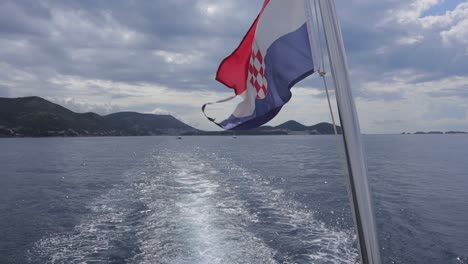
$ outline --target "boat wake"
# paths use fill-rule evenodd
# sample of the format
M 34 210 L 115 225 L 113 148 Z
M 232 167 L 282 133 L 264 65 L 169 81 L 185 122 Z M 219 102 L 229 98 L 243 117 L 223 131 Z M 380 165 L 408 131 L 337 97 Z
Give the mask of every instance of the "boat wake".
M 66 263 L 271 263 L 355 263 L 358 256 L 354 246 L 355 238 L 352 231 L 335 229 L 315 219 L 314 214 L 307 206 L 289 198 L 284 191 L 274 186 L 259 175 L 251 172 L 232 161 L 215 153 L 207 153 L 202 149 L 196 148 L 185 152 L 177 152 L 167 149 L 155 150 L 153 154 L 146 158 L 145 166 L 127 172 L 126 181 L 112 188 L 88 205 L 88 212 L 71 231 L 50 235 L 36 242 L 29 255 L 31 262 Z

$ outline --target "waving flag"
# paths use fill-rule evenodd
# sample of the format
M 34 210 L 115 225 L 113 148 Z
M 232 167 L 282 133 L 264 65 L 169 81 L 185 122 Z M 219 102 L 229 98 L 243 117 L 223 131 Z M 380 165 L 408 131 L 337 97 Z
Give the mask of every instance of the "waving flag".
M 243 101 L 238 105 L 230 117 L 218 124 L 212 118 L 208 118 L 224 129 L 241 130 L 259 127 L 274 118 L 291 97 L 290 89 L 297 83 L 318 69 L 318 57 L 311 50 L 312 31 L 310 21 L 310 17 L 306 17 L 305 4 L 308 0 L 265 0 L 262 9 L 237 49 L 221 63 L 216 76 L 216 80 L 233 89 L 236 95 L 241 97 Z M 201 110 L 205 111 L 205 104 Z

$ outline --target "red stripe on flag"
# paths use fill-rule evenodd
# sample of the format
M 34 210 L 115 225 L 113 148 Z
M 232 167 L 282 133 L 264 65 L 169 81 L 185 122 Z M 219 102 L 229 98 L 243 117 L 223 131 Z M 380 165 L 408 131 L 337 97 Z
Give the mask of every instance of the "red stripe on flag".
M 234 89 L 236 95 L 243 93 L 246 89 L 249 64 L 250 58 L 252 51 L 252 47 L 255 37 L 256 30 L 259 18 L 270 1 L 271 0 L 265 0 L 262 9 L 239 45 L 236 50 L 222 61 L 218 69 L 216 76 L 216 80 L 222 83 L 228 87 Z

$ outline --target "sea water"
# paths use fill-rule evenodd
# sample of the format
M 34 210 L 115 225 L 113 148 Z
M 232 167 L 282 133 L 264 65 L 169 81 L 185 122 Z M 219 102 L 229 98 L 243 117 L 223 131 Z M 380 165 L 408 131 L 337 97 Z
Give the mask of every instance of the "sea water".
M 224 137 L 154 137 L 2 139 L 0 145 L 0 263 L 357 263 L 356 240 L 340 157 L 334 136 L 239 136 L 238 138 Z M 374 200 L 379 239 L 384 263 L 468 263 L 468 135 L 378 135 L 365 137 L 369 166 L 369 176 Z

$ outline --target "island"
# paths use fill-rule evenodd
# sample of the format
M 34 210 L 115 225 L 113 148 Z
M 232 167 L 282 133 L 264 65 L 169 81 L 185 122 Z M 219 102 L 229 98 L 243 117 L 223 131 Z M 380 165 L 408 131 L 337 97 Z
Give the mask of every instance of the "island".
M 431 131 L 427 132 L 417 131 L 419 132 L 415 132 L 414 135 L 432 135 L 436 134 L 440 135 L 445 134 L 467 134 L 467 132 L 459 131 L 450 131 L 446 132 L 438 131 Z M 411 135 L 411 133 L 402 133 L 404 136 L 404 134 Z

